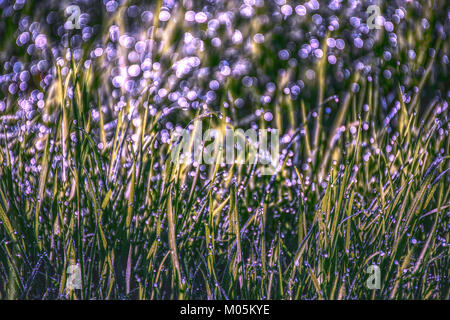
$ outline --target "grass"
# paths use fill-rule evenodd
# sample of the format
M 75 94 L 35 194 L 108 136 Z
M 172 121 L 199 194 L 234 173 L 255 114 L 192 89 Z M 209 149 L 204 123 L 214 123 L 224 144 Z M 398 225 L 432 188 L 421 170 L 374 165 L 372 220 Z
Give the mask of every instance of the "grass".
M 243 87 L 239 77 L 228 77 L 217 92 L 217 101 L 204 108 L 179 108 L 151 89 L 152 83 L 136 97 L 126 97 L 118 108 L 108 76 L 114 66 L 103 57 L 88 67 L 83 66 L 97 42 L 106 43 L 110 24 L 126 27 L 125 4 L 114 14 L 102 14 L 102 30 L 96 39 L 82 44 L 82 58 L 75 59 L 73 44 L 63 48 L 65 72 L 54 60 L 55 79 L 45 90 L 45 107 L 29 117 L 15 111 L 20 109 L 18 95 L 2 92 L 7 107 L 0 118 L 0 299 L 449 299 L 449 145 L 447 68 L 439 68 L 443 54 L 448 54 L 448 43 L 433 34 L 433 29 L 407 29 L 415 24 L 414 8 L 407 7 L 412 13 L 397 32 L 398 46 L 392 50 L 395 60 L 415 71 L 405 75 L 400 66 L 386 62 L 393 73 L 392 79 L 385 80 L 381 67 L 374 65 L 372 77 L 356 69 L 348 78 L 339 78 L 339 68 L 327 63 L 326 37 L 338 36 L 332 31 L 320 38 L 324 57 L 293 66 L 277 59 L 277 49 L 289 44 L 289 36 L 281 37 L 271 25 L 235 20 L 245 37 L 261 31 L 269 44 L 242 51 L 256 65 L 251 76 L 268 76 L 275 85 L 272 101 L 263 108 L 273 112 L 275 118 L 269 123 L 253 111 L 262 107 L 254 97 L 261 96 L 265 90 L 264 86 Z M 169 160 L 174 141 L 161 142 L 166 123 L 171 120 L 186 128 L 193 119 L 202 119 L 204 126 L 223 129 L 227 126 L 248 127 L 251 122 L 261 128 L 271 126 L 290 138 L 281 145 L 281 167 L 271 176 L 260 175 L 260 165 L 239 165 L 177 166 Z M 175 19 L 162 23 L 155 19 L 149 38 L 154 40 L 153 54 L 163 70 L 161 87 L 175 91 L 181 79 L 169 80 L 173 62 L 183 56 L 180 36 L 184 31 L 201 32 Z M 294 78 L 303 76 L 307 67 L 315 71 L 316 77 L 306 82 L 296 100 L 282 91 Z M 66 290 L 67 268 L 76 261 L 81 267 L 82 285 L 80 290 Z M 206 49 L 198 55 L 203 67 L 217 65 L 225 53 L 215 49 L 205 40 Z M 377 264 L 381 272 L 381 289 L 371 290 L 366 287 L 367 267 Z M 381 55 L 388 44 L 388 33 L 375 30 L 380 38 L 368 55 Z M 422 13 L 433 24 L 445 18 L 433 16 L 435 10 L 425 4 Z M 207 87 L 207 82 L 192 72 L 184 77 L 199 87 Z M 345 65 L 359 55 L 349 49 L 342 58 Z M 415 48 L 417 58 L 412 63 L 404 56 L 409 48 Z M 44 134 L 20 126 L 30 127 L 43 123 L 47 129 Z M 183 17 L 186 10 L 181 5 L 172 11 L 172 17 Z M 277 20 L 276 25 L 289 29 L 288 20 Z M 159 15 L 161 2 L 152 7 L 155 16 Z M 240 109 L 236 101 L 241 96 L 246 106 Z

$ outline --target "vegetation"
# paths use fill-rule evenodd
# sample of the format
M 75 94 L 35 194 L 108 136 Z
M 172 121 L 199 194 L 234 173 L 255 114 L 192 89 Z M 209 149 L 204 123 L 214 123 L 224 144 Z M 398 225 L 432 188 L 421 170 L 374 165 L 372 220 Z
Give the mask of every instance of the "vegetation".
M 379 4 L 384 17 L 382 29 L 370 29 L 366 26 L 368 1 L 311 1 L 304 3 L 287 1 L 159 1 L 148 4 L 132 1 L 74 1 L 81 8 L 80 29 L 67 28 L 66 4 L 53 1 L 0 1 L 0 166 L 0 299 L 449 299 L 449 173 L 448 68 L 449 2 L 441 1 L 391 1 Z M 276 128 L 281 131 L 280 165 L 273 175 L 262 175 L 260 164 L 176 165 L 169 156 L 175 145 L 172 132 L 192 126 L 194 118 L 211 128 Z M 81 268 L 81 289 L 67 290 L 68 266 L 76 264 Z M 380 267 L 380 289 L 367 288 L 367 267 L 374 264 Z

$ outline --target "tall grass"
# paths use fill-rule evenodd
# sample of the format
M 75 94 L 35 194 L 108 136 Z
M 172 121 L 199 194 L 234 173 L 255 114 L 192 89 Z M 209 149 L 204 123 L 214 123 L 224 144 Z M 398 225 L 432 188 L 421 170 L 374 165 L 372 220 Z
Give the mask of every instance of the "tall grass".
M 217 101 L 203 108 L 182 108 L 158 97 L 150 80 L 147 88 L 136 97 L 127 97 L 117 109 L 108 75 L 113 67 L 104 57 L 86 67 L 85 63 L 96 41 L 106 44 L 110 24 L 127 26 L 122 18 L 127 4 L 123 4 L 115 14 L 102 14 L 102 30 L 95 40 L 82 44 L 82 58 L 75 59 L 73 44 L 69 43 L 62 55 L 66 72 L 54 61 L 55 79 L 45 92 L 45 107 L 28 119 L 21 113 L 17 95 L 4 94 L 6 109 L 0 116 L 0 299 L 449 299 L 449 165 L 448 85 L 442 82 L 448 75 L 448 69 L 439 70 L 443 54 L 448 54 L 448 43 L 426 30 L 401 29 L 397 34 L 398 47 L 392 53 L 401 64 L 422 72 L 414 73 L 405 80 L 399 65 L 388 66 L 395 76 L 388 81 L 374 63 L 371 77 L 356 69 L 348 78 L 341 78 L 342 68 L 327 64 L 327 37 L 340 35 L 330 32 L 320 39 L 324 57 L 293 66 L 277 60 L 277 48 L 288 45 L 288 38 L 255 21 L 239 22 L 244 36 L 262 32 L 270 45 L 253 47 L 246 55 L 275 85 L 272 101 L 263 108 L 275 115 L 269 124 L 256 110 L 262 107 L 255 98 L 266 89 L 259 87 L 243 88 L 240 78 L 229 77 L 217 92 Z M 187 128 L 193 119 L 200 119 L 204 125 L 223 130 L 227 126 L 248 127 L 251 122 L 259 127 L 275 127 L 288 137 L 281 145 L 280 168 L 271 176 L 260 175 L 260 165 L 175 165 L 169 157 L 175 141 L 161 141 L 167 121 L 174 121 Z M 183 56 L 181 34 L 186 31 L 197 32 L 181 22 L 186 12 L 181 3 L 172 10 L 172 19 L 162 24 L 155 18 L 151 34 L 153 56 L 167 75 L 160 86 L 170 91 L 180 83 L 169 80 L 172 63 Z M 299 97 L 294 99 L 282 92 L 285 87 L 311 67 L 317 77 L 306 80 Z M 66 290 L 67 267 L 78 262 L 82 275 L 81 290 Z M 199 56 L 203 67 L 216 66 L 222 55 L 205 40 L 205 48 Z M 381 288 L 373 291 L 366 286 L 367 268 L 374 263 L 381 269 Z M 380 54 L 388 41 L 388 33 L 379 29 L 373 52 Z M 43 135 L 18 127 L 42 123 L 48 128 Z M 440 21 L 432 7 L 424 4 L 424 14 L 432 23 Z M 410 63 L 404 56 L 408 48 L 415 48 L 417 59 Z M 196 74 L 193 81 L 199 88 L 209 84 Z M 160 1 L 151 8 L 157 17 L 162 5 Z M 276 24 L 289 29 L 289 20 L 277 20 Z M 235 101 L 240 97 L 247 100 L 243 110 Z M 257 8 L 264 13 L 270 13 L 269 6 Z M 412 15 L 405 23 L 415 25 Z M 349 50 L 344 60 L 355 56 Z

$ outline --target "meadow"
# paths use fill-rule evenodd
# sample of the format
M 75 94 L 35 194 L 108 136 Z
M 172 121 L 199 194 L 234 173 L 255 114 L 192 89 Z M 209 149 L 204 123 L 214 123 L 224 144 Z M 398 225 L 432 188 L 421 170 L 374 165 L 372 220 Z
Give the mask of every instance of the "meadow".
M 111 0 L 45 1 L 0 0 L 0 299 L 449 299 L 450 158 L 449 153 L 449 69 L 450 3 L 446 1 L 389 1 L 183 0 L 145 1 Z M 173 133 L 193 129 L 199 120 L 205 129 L 277 129 L 280 133 L 279 164 L 272 174 L 264 174 L 260 163 L 175 163 L 170 156 L 179 144 Z M 67 287 L 75 265 L 81 273 L 79 288 Z M 374 264 L 380 272 L 374 288 L 369 280 Z M 371 5 L 379 6 L 379 18 L 366 10 Z

